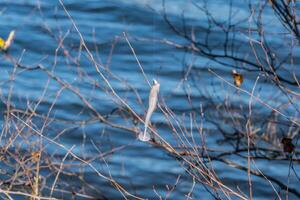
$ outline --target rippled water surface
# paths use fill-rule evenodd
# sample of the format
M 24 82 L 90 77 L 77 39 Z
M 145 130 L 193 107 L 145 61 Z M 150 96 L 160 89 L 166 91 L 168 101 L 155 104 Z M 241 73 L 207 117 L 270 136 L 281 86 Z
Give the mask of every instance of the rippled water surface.
M 41 116 L 35 118 L 35 128 L 50 138 L 58 136 L 55 140 L 86 160 L 90 161 L 100 172 L 114 179 L 131 193 L 149 199 L 165 198 L 174 199 L 187 199 L 191 191 L 193 199 L 212 199 L 206 188 L 200 184 L 193 185 L 193 179 L 185 170 L 186 166 L 181 166 L 180 162 L 161 148 L 137 141 L 134 133 L 100 123 L 81 98 L 52 78 L 44 71 L 40 69 L 29 70 L 18 67 L 12 78 L 14 68 L 11 57 L 28 68 L 34 68 L 40 64 L 52 75 L 73 86 L 93 106 L 95 110 L 115 123 L 130 127 L 133 123 L 125 117 L 119 117 L 117 109 L 122 103 L 112 94 L 85 50 L 81 48 L 80 37 L 59 1 L 53 0 L 0 0 L 0 35 L 5 38 L 12 29 L 16 30 L 16 37 L 8 54 L 1 54 L 0 68 L 1 104 L 1 120 L 4 124 L 5 103 L 9 99 L 13 108 L 21 110 L 31 109 Z M 100 71 L 110 82 L 116 93 L 138 114 L 143 118 L 148 104 L 148 93 L 150 88 L 124 36 L 126 34 L 131 43 L 147 77 L 150 81 L 154 78 L 161 83 L 160 98 L 190 131 L 197 132 L 197 128 L 190 124 L 202 122 L 207 148 L 224 151 L 232 149 L 230 144 L 222 141 L 222 136 L 215 125 L 206 119 L 206 114 L 218 121 L 221 116 L 212 114 L 219 108 L 212 105 L 212 100 L 216 104 L 225 104 L 229 100 L 236 103 L 236 108 L 246 110 L 250 99 L 249 95 L 241 93 L 208 70 L 210 68 L 231 83 L 231 68 L 212 62 L 210 58 L 193 55 L 162 42 L 167 40 L 187 45 L 187 41 L 178 36 L 163 19 L 162 0 L 65 0 L 64 4 L 83 37 L 86 45 L 99 65 Z M 76 175 L 61 174 L 60 178 L 72 183 L 66 190 L 80 192 L 102 199 L 122 199 L 121 193 L 106 180 L 98 176 L 92 168 L 83 165 L 79 167 L 74 166 L 66 169 Z M 197 37 L 203 37 L 208 24 L 205 15 L 199 11 L 191 1 L 166 1 L 166 9 L 170 21 L 180 26 L 184 23 L 188 29 L 194 28 Z M 235 190 L 241 190 L 248 194 L 248 180 L 247 173 L 228 166 L 215 160 L 212 165 L 221 180 Z M 289 167 L 286 161 L 261 161 L 257 159 L 253 167 L 281 180 L 287 177 Z M 262 76 L 257 83 L 257 96 L 274 106 L 283 102 L 288 102 L 287 98 L 279 92 L 272 93 L 274 87 Z M 161 136 L 172 144 L 176 144 L 168 122 L 159 108 L 152 116 L 152 122 Z M 275 199 L 276 195 L 266 180 L 253 176 L 254 195 L 255 199 Z M 208 8 L 217 20 L 222 20 L 229 11 L 229 0 L 209 1 Z M 44 139 L 44 153 L 53 157 L 52 162 L 60 162 L 67 153 L 66 150 Z M 233 1 L 233 11 L 236 16 L 233 20 L 239 21 L 250 15 L 248 5 Z M 240 25 L 236 39 L 243 46 L 248 44 L 246 31 L 254 23 L 250 20 Z M 264 13 L 264 20 L 271 22 L 267 25 L 275 31 L 284 30 L 270 10 Z M 251 92 L 257 76 L 257 72 L 245 71 L 244 89 Z M 265 107 L 256 111 L 253 116 L 254 122 L 269 116 L 270 110 Z M 295 107 L 299 107 L 299 100 L 294 100 L 294 106 L 286 106 L 284 113 L 290 116 L 299 117 L 293 115 Z M 216 43 L 224 39 L 224 34 L 217 30 L 209 38 Z M 247 160 L 234 155 L 229 158 L 244 166 L 248 165 Z M 85 193 L 75 182 L 80 179 L 87 184 Z M 236 53 L 244 56 L 249 48 L 241 47 Z M 190 121 L 190 113 L 194 110 L 198 114 L 194 122 Z M 299 189 L 299 183 L 292 178 L 290 186 Z M 68 199 L 70 194 L 58 194 L 58 198 Z M 184 79 L 190 64 L 194 66 L 189 75 Z M 279 46 L 281 41 L 273 38 L 272 45 Z M 200 134 L 195 134 L 195 139 L 201 147 Z M 36 135 L 29 138 L 35 142 L 40 138 Z M 261 104 L 254 102 L 253 109 L 258 108 Z M 140 123 L 135 126 L 142 130 L 144 126 Z M 24 143 L 24 149 L 19 150 L 26 152 L 28 147 Z M 169 192 L 176 182 L 175 191 Z M 108 67 L 110 72 L 104 70 L 103 66 Z M 199 114 L 204 109 L 204 118 Z M 102 159 L 100 154 L 109 154 Z M 49 171 L 42 171 L 46 177 Z M 50 118 L 44 123 L 45 116 Z M 15 139 L 22 141 L 22 136 Z M 45 194 L 50 189 L 44 188 Z

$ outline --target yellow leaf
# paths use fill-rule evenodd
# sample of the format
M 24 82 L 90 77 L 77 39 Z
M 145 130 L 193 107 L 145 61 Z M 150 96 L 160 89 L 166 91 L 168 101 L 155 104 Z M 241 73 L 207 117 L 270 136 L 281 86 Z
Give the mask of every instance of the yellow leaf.
M 238 87 L 240 87 L 243 82 L 243 75 L 240 73 L 238 73 L 234 70 L 233 69 L 232 73 L 234 81 L 234 84 Z
M 4 49 L 5 43 L 5 42 L 0 36 L 0 49 Z

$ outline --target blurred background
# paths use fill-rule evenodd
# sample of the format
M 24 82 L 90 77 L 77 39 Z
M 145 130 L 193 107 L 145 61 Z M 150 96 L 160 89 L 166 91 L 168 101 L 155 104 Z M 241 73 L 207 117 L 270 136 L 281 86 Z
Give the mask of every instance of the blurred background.
M 299 67 L 299 1 L 263 1 L 247 0 L 241 1 L 219 0 L 215 1 L 195 0 L 87 0 L 83 1 L 69 0 L 46 1 L 42 0 L 0 0 L 0 37 L 6 39 L 11 31 L 15 29 L 15 38 L 8 50 L 0 53 L 1 122 L 2 128 L 0 139 L 1 145 L 0 173 L 1 181 L 1 197 L 20 199 L 26 198 L 91 199 L 283 199 L 299 199 L 299 144 Z M 148 105 L 148 97 L 152 79 L 156 79 L 160 83 L 159 106 L 153 114 L 149 131 L 153 139 L 149 142 L 137 141 L 137 134 L 144 129 L 144 120 Z M 282 138 L 291 138 L 292 143 L 285 144 L 293 147 L 291 152 L 285 151 L 281 142 Z

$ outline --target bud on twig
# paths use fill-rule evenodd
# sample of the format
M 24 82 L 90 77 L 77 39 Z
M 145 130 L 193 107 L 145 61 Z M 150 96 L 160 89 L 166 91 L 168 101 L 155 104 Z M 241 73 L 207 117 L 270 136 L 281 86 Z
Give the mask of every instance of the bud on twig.
M 4 41 L 1 37 L 0 40 L 0 49 L 5 51 L 6 50 L 10 47 L 13 41 L 15 35 L 15 31 L 13 31 L 15 30 L 11 31 L 6 41 Z

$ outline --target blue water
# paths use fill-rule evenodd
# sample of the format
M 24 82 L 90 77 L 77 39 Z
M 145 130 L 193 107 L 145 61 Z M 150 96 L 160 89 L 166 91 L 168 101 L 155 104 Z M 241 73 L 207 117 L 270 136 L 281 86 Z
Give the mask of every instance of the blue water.
M 12 29 L 16 30 L 16 37 L 8 53 L 0 55 L 1 114 L 2 129 L 1 146 L 6 146 L 9 137 L 5 131 L 5 121 L 3 117 L 7 108 L 4 103 L 10 102 L 13 109 L 20 110 L 35 110 L 36 115 L 28 123 L 48 138 L 53 138 L 68 149 L 73 148 L 72 152 L 86 160 L 94 159 L 90 163 L 101 173 L 114 179 L 131 193 L 143 198 L 156 199 L 162 198 L 177 199 L 186 199 L 190 191 L 192 199 L 214 199 L 199 182 L 193 187 L 193 179 L 185 170 L 186 166 L 162 149 L 136 140 L 136 136 L 130 132 L 102 124 L 78 96 L 54 80 L 41 69 L 27 70 L 23 68 L 14 68 L 10 58 L 18 60 L 21 65 L 30 68 L 41 64 L 54 76 L 71 85 L 100 113 L 112 121 L 125 126 L 132 127 L 132 121 L 119 112 L 110 115 L 115 108 L 125 107 L 111 92 L 95 68 L 86 51 L 80 47 L 80 37 L 58 1 L 34 0 L 19 1 L 3 0 L 0 3 L 0 36 L 5 38 Z M 234 114 L 221 111 L 224 115 L 220 115 L 216 106 L 231 103 L 241 117 L 248 114 L 249 95 L 240 92 L 210 72 L 209 68 L 231 83 L 231 68 L 213 62 L 211 58 L 191 54 L 158 41 L 167 39 L 185 46 L 188 42 L 175 34 L 165 22 L 162 15 L 163 9 L 161 0 L 97 0 L 65 0 L 64 5 L 74 20 L 84 38 L 86 44 L 100 67 L 100 71 L 107 78 L 118 95 L 137 113 L 143 118 L 147 107 L 149 87 L 122 33 L 126 33 L 149 80 L 156 79 L 161 83 L 160 98 L 177 116 L 177 120 L 195 133 L 197 144 L 202 145 L 196 127 L 190 128 L 190 113 L 195 110 L 197 123 L 202 122 L 207 148 L 224 151 L 233 149 L 229 141 L 219 142 L 225 138 L 209 120 L 213 119 L 232 130 L 228 120 Z M 63 168 L 67 173 L 61 174 L 53 196 L 65 199 L 71 199 L 71 192 L 77 192 L 96 199 L 123 199 L 121 193 L 89 167 L 69 155 L 64 162 L 75 165 Z M 205 30 L 208 26 L 206 16 L 190 1 L 166 1 L 166 8 L 170 21 L 181 27 L 184 12 L 186 27 L 195 30 L 197 38 L 204 38 Z M 24 136 L 19 135 L 10 147 L 11 151 L 18 148 L 21 155 L 29 155 L 40 148 L 39 141 L 44 145 L 43 154 L 58 167 L 67 153 L 66 150 L 28 130 L 26 127 L 20 131 Z M 295 107 L 299 107 L 300 103 L 298 99 L 293 99 L 294 105 L 289 104 L 287 97 L 281 93 L 279 89 L 261 76 L 257 83 L 255 94 L 270 105 L 277 107 L 287 116 L 299 120 Z M 215 160 L 212 165 L 219 179 L 235 191 L 241 190 L 248 196 L 248 180 L 247 173 Z M 289 161 L 282 161 L 257 159 L 252 167 L 287 183 Z M 156 110 L 152 118 L 152 122 L 161 136 L 175 146 L 179 144 L 170 127 L 166 118 L 160 110 Z M 235 38 L 243 46 L 235 53 L 242 56 L 247 55 L 254 59 L 250 51 L 247 29 L 254 26 L 254 22 L 250 18 L 239 26 Z M 254 199 L 275 199 L 276 195 L 266 180 L 252 176 Z M 225 25 L 229 11 L 229 1 L 219 0 L 207 4 L 214 17 Z M 270 116 L 271 110 L 253 100 L 253 126 L 263 132 L 260 121 Z M 233 23 L 250 16 L 247 4 L 233 1 Z M 274 34 L 284 30 L 270 8 L 265 11 L 263 20 L 270 22 L 266 26 Z M 45 178 L 46 184 L 40 193 L 48 195 L 57 171 L 47 169 L 40 171 Z M 257 76 L 260 72 L 242 71 L 245 77 L 242 88 L 251 92 Z M 219 28 L 215 28 L 209 40 L 217 45 L 225 36 Z M 247 167 L 247 160 L 233 154 L 226 158 Z M 282 39 L 271 36 L 267 38 L 275 48 L 281 45 Z M 290 179 L 290 187 L 298 189 L 299 182 L 293 174 Z M 14 130 L 14 122 L 23 128 L 24 124 L 13 116 L 10 129 Z M 186 80 L 182 79 L 190 63 L 194 66 Z M 278 50 L 278 57 L 284 57 L 287 52 Z M 283 123 L 291 123 L 279 115 L 278 120 Z M 280 195 L 284 197 L 284 191 L 274 184 Z M 111 152 L 115 148 L 115 152 L 102 158 L 101 153 Z M 19 112 L 18 116 L 26 121 L 26 116 Z M 179 180 L 174 190 L 170 191 L 179 176 Z M 198 113 L 202 107 L 204 111 L 204 118 Z M 216 48 L 215 53 L 222 52 L 222 48 Z M 294 163 L 296 172 L 299 167 L 298 163 Z M 139 123 L 136 127 L 143 129 L 143 125 Z M 291 194 L 290 199 L 296 199 L 295 195 Z M 252 39 L 257 39 L 257 35 L 251 35 Z M 283 109 L 278 106 L 287 103 Z M 63 38 L 63 46 L 59 43 Z M 295 86 L 291 88 L 299 92 Z M 192 104 L 188 99 L 188 95 L 192 100 Z M 89 121 L 85 125 L 81 121 Z M 300 48 L 294 48 L 297 53 Z M 109 72 L 103 68 L 109 67 Z

